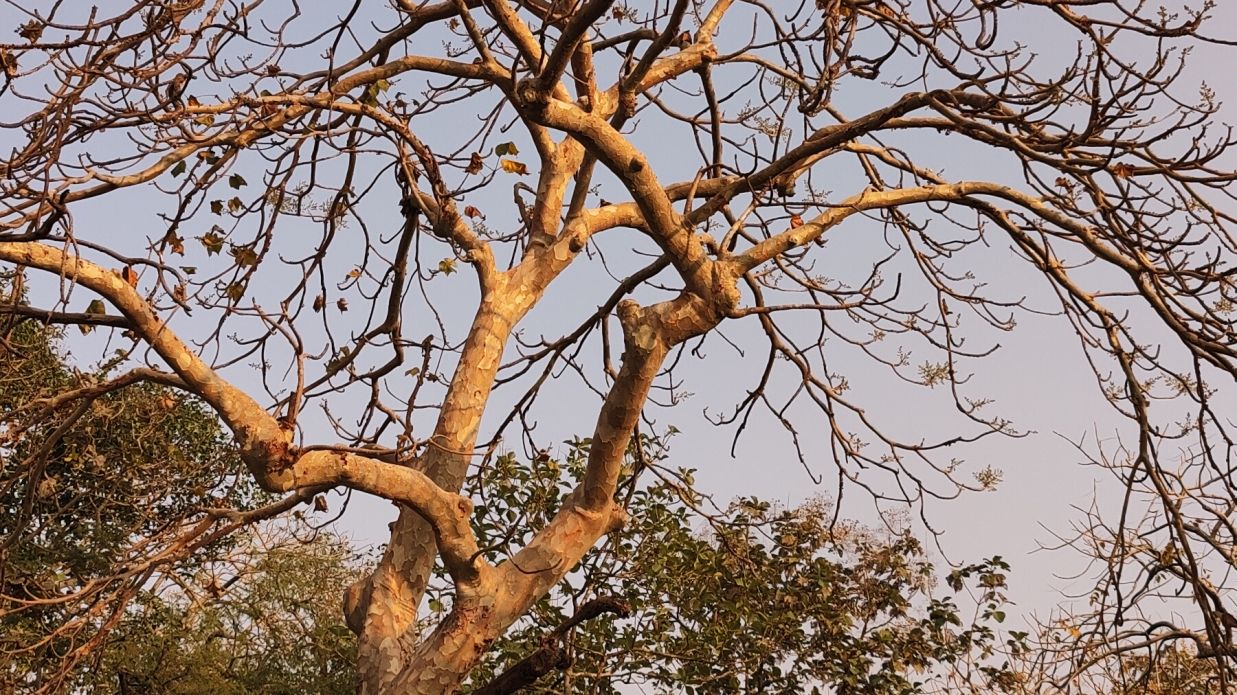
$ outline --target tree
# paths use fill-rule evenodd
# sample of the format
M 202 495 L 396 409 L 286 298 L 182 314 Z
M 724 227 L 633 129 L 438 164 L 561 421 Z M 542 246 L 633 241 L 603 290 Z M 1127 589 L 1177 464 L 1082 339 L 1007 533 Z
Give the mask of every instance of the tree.
M 994 690 L 1014 681 L 1010 663 L 992 657 L 1021 645 L 1015 638 L 1004 642 L 996 630 L 1005 618 L 1006 563 L 998 558 L 961 568 L 948 575 L 949 593 L 942 594 L 922 546 L 905 530 L 878 531 L 838 519 L 832 506 L 817 498 L 790 510 L 745 497 L 717 511 L 690 489 L 694 470 L 671 470 L 648 485 L 631 489 L 626 505 L 632 519 L 546 597 L 490 650 L 490 655 L 470 674 L 478 695 L 513 691 L 617 693 L 634 684 L 660 692 L 741 693 L 914 693 L 935 691 L 946 673 L 964 674 Z M 481 542 L 501 553 L 502 546 L 523 543 L 533 520 L 551 518 L 585 470 L 590 443 L 571 441 L 564 462 L 548 459 L 529 469 L 507 454 L 469 482 L 468 490 L 487 490 L 490 501 L 474 517 Z M 655 462 L 668 456 L 661 443 L 645 440 L 644 459 Z M 431 587 L 431 607 L 441 612 L 449 583 Z M 968 623 L 963 606 L 976 611 Z M 611 611 L 625 620 L 604 620 Z
M 217 513 L 252 508 L 261 497 L 252 480 L 237 475 L 234 452 L 213 414 L 197 399 L 159 384 L 123 378 L 105 389 L 107 369 L 87 374 L 70 369 L 57 350 L 58 334 L 33 320 L 22 319 L 6 327 L 0 358 L 0 422 L 7 426 L 0 447 L 4 463 L 0 485 L 0 677 L 6 692 L 35 681 L 55 685 L 60 675 L 91 659 L 102 627 L 119 621 L 129 601 L 146 587 L 227 554 L 229 525 L 216 529 L 201 508 L 209 500 Z
M 1225 593 L 1208 578 L 1231 566 L 1230 426 L 1214 403 L 1235 368 L 1227 134 L 1213 132 L 1218 100 L 1183 71 L 1185 49 L 1220 43 L 1206 21 L 1215 4 L 1151 14 L 1133 0 L 997 0 L 982 3 L 822 0 L 787 9 L 722 0 L 632 6 L 618 1 L 462 0 L 352 4 L 342 16 L 259 0 L 135 0 L 111 11 L 69 3 L 19 11 L 17 39 L 0 46 L 4 127 L 17 146 L 0 161 L 0 260 L 19 269 L 35 306 L 8 301 L 7 312 L 59 324 L 109 328 L 122 353 L 92 395 L 143 381 L 201 398 L 223 421 L 252 479 L 290 506 L 330 487 L 373 494 L 400 506 L 386 549 L 372 574 L 346 591 L 363 692 L 449 692 L 461 684 L 494 642 L 570 575 L 598 540 L 629 522 L 619 490 L 641 467 L 623 467 L 632 436 L 666 427 L 662 407 L 683 400 L 686 380 L 719 373 L 746 383 L 717 425 L 738 434 L 759 419 L 782 425 L 796 448 L 830 452 L 839 486 L 864 488 L 879 501 L 916 505 L 996 484 L 1000 471 L 969 463 L 954 450 L 977 439 L 1021 434 L 970 376 L 1023 317 L 1045 311 L 1028 293 L 1051 297 L 1135 443 L 1118 463 L 1133 494 L 1146 485 L 1156 511 L 1148 550 L 1129 543 L 1131 517 L 1088 529 L 1084 548 L 1107 562 L 1079 652 L 1058 660 L 1067 677 L 1095 662 L 1086 650 L 1185 639 L 1228 661 Z M 568 374 L 601 397 L 582 479 L 551 516 L 496 555 L 472 524 L 480 496 L 459 494 L 472 466 L 491 466 L 500 441 L 520 442 L 533 462 L 551 440 L 534 427 Z M 932 399 L 957 414 L 947 433 L 879 414 L 895 398 Z M 452 579 L 450 608 L 426 631 L 418 617 L 437 560 Z M 1131 623 L 1176 591 L 1194 603 L 1187 617 Z M 556 296 L 596 294 L 596 309 L 547 319 Z M 766 357 L 763 366 L 740 372 L 717 358 L 728 343 Z M 898 394 L 863 386 L 862 360 L 888 370 Z M 540 319 L 561 337 L 531 338 Z M 66 404 L 81 403 L 81 388 L 61 393 Z
M 474 693 L 511 692 L 519 685 L 527 692 L 620 692 L 623 685 L 640 684 L 678 692 L 803 692 L 826 686 L 839 693 L 927 693 L 947 671 L 967 673 L 994 687 L 1011 682 L 1010 667 L 981 664 L 1000 647 L 994 627 L 1004 619 L 1005 565 L 999 558 L 958 570 L 949 579 L 951 590 L 976 589 L 979 613 L 968 625 L 954 595 L 939 595 L 934 571 L 917 542 L 907 535 L 879 532 L 848 522 L 835 525 L 831 508 L 819 500 L 787 511 L 753 499 L 737 500 L 728 512 L 700 515 L 701 506 L 684 498 L 685 488 L 670 478 L 633 493 L 629 505 L 634 520 L 497 642 L 471 677 Z M 90 669 L 81 669 L 66 681 L 71 689 L 166 693 L 353 692 L 355 639 L 337 610 L 339 580 L 361 573 L 365 565 L 345 539 L 323 532 L 299 539 L 294 527 L 263 525 L 237 534 L 225 557 L 202 564 L 182 582 L 139 594 L 103 642 Z M 491 503 L 475 520 L 484 535 L 509 543 L 524 524 L 508 515 L 551 516 L 582 471 L 588 446 L 575 441 L 565 462 L 526 468 L 507 454 L 473 483 L 491 486 Z M 430 585 L 431 614 L 446 611 L 450 579 L 441 575 Z M 769 594 L 745 588 L 785 585 Z M 692 523 L 706 518 L 708 534 Z
M 239 464 L 216 419 L 193 397 L 179 399 L 166 387 L 139 382 L 74 403 L 57 396 L 105 381 L 108 369 L 82 374 L 60 353 L 62 334 L 29 317 L 11 325 L 0 366 L 10 459 L 19 463 L 5 480 L 4 575 L 0 669 L 7 692 L 48 689 L 168 693 L 351 692 L 356 641 L 338 613 L 338 587 L 365 568 L 345 539 L 317 532 L 303 542 L 290 527 L 257 526 L 273 507 L 252 510 L 261 497 L 235 470 Z M 966 628 L 953 600 L 930 598 L 934 572 L 912 536 L 886 536 L 836 519 L 820 502 L 781 512 L 753 498 L 704 517 L 689 484 L 693 471 L 684 470 L 631 491 L 626 507 L 634 520 L 572 578 L 540 601 L 526 620 L 502 639 L 471 679 L 502 693 L 561 669 L 563 678 L 611 693 L 615 683 L 646 682 L 673 689 L 803 691 L 807 685 L 826 683 L 867 693 L 915 691 L 942 667 L 992 652 L 1004 584 L 1000 561 L 969 568 L 957 578 L 978 574 L 987 604 L 983 618 Z M 527 468 L 508 452 L 470 478 L 468 492 L 491 500 L 475 512 L 474 525 L 487 548 L 527 542 L 528 530 L 550 519 L 584 472 L 589 442 L 573 440 L 564 464 L 546 457 Z M 667 459 L 665 443 L 644 439 L 636 451 L 645 463 Z M 442 612 L 450 584 L 431 584 L 430 612 Z M 616 631 L 590 613 L 620 612 L 633 618 Z M 718 530 L 706 537 L 691 522 L 702 518 Z M 785 583 L 770 595 L 741 589 Z M 125 567 L 126 557 L 150 556 L 139 568 Z M 212 509 L 196 504 L 209 490 Z M 990 669 L 989 678 L 1007 677 L 1008 670 Z M 916 599 L 929 601 L 921 617 Z
M 176 590 L 142 594 L 137 605 L 109 635 L 95 669 L 80 674 L 76 686 L 91 691 L 113 691 L 119 683 L 120 692 L 182 694 L 306 693 L 313 695 L 341 695 L 355 691 L 355 636 L 345 627 L 338 609 L 338 584 L 355 579 L 365 565 L 345 539 L 325 533 L 302 539 L 287 527 L 269 525 L 245 532 L 227 562 L 201 567 L 200 583 L 216 587 L 212 593 L 199 597 Z

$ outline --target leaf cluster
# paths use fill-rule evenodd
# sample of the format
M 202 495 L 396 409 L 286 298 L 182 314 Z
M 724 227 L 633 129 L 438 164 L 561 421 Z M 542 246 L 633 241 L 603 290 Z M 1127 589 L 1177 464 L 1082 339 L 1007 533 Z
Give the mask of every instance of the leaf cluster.
M 692 471 L 678 470 L 639 485 L 630 477 L 629 522 L 533 609 L 529 617 L 499 641 L 471 679 L 482 685 L 539 647 L 547 635 L 592 597 L 617 597 L 632 609 L 627 619 L 605 618 L 582 623 L 567 637 L 568 666 L 553 677 L 543 678 L 531 692 L 620 693 L 632 685 L 685 693 L 810 692 L 909 694 L 926 691 L 943 672 L 981 662 L 979 676 L 995 688 L 1013 680 L 1008 668 L 989 659 L 1001 645 L 996 626 L 1003 618 L 1006 563 L 998 558 L 962 568 L 949 575 L 949 592 L 937 592 L 937 573 L 920 542 L 906 531 L 879 531 L 836 518 L 832 505 L 818 498 L 788 509 L 756 499 L 738 499 L 723 510 L 706 513 L 707 501 L 691 490 Z M 512 454 L 497 456 L 473 481 L 486 500 L 477 506 L 474 526 L 497 559 L 509 544 L 517 547 L 555 511 L 582 471 L 590 442 L 575 439 L 561 462 L 544 455 L 525 465 Z M 969 621 L 958 604 L 971 605 L 978 598 L 977 615 Z M 443 610 L 441 594 L 430 605 Z
M 190 577 L 198 566 L 230 551 L 226 535 L 206 544 L 191 542 L 183 533 L 203 520 L 203 508 L 249 509 L 265 498 L 250 479 L 240 474 L 233 446 L 213 414 L 197 400 L 162 385 L 138 382 L 113 390 L 99 387 L 110 378 L 106 368 L 88 373 L 75 368 L 59 350 L 59 332 L 33 320 L 21 320 L 7 327 L 0 348 L 0 691 L 52 682 L 77 666 L 95 640 L 118 620 L 126 602 L 163 576 Z M 80 398 L 55 398 L 76 391 Z

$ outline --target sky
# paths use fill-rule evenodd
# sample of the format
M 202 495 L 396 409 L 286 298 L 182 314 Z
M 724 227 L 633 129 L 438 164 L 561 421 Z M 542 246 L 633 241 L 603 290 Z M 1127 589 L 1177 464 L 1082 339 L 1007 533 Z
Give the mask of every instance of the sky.
M 964 455 L 975 469 L 989 464 L 1004 473 L 998 489 L 929 504 L 924 516 L 938 530 L 941 561 L 966 562 L 1001 554 L 1013 565 L 1011 596 L 1023 611 L 1045 614 L 1066 594 L 1088 584 L 1069 577 L 1080 569 L 1080 558 L 1067 551 L 1043 551 L 1095 497 L 1107 504 L 1115 489 L 1109 473 L 1080 465 L 1083 457 L 1071 441 L 1110 441 L 1129 430 L 1101 397 L 1068 325 L 1057 318 L 1022 315 L 1013 334 L 977 334 L 1002 348 L 974 368 L 973 387 L 995 401 L 1028 436 L 1020 439 L 988 439 L 968 448 Z M 731 454 L 731 430 L 719 431 L 704 415 L 728 411 L 745 392 L 764 359 L 750 325 L 725 328 L 743 354 L 714 339 L 705 348 L 707 359 L 686 359 L 677 373 L 690 395 L 673 409 L 652 409 L 649 414 L 660 426 L 672 425 L 682 432 L 672 440 L 671 465 L 697 469 L 700 487 L 721 503 L 736 496 L 757 496 L 792 506 L 815 495 L 837 499 L 836 476 L 818 426 L 807 412 L 798 413 L 808 452 L 805 472 L 777 421 L 759 414 Z M 875 418 L 901 432 L 928 438 L 955 422 L 943 390 L 907 391 L 870 364 L 844 355 L 837 362 Z M 613 290 L 613 282 L 599 282 L 597 265 L 581 263 L 569 270 L 521 327 L 526 336 L 557 336 L 597 305 Z M 590 432 L 596 417 L 597 398 L 569 374 L 548 384 L 536 412 L 538 441 L 550 443 Z M 162 236 L 161 220 L 152 212 L 166 205 L 166 196 L 148 188 L 82 208 L 77 224 L 101 228 L 91 234 L 126 234 L 135 242 Z M 923 162 L 951 177 L 1014 179 L 1012 163 L 983 149 L 939 140 L 912 143 Z M 1005 296 L 1027 295 L 1046 309 L 1052 305 L 1045 286 L 1009 257 L 1006 246 L 997 244 L 966 259 Z M 632 140 L 645 147 L 663 181 L 690 180 L 696 165 L 689 141 L 657 128 L 654 114 L 643 115 L 653 127 L 636 127 Z M 1237 122 L 1232 49 L 1201 46 L 1183 80 L 1209 82 L 1225 103 L 1225 121 Z M 840 278 L 866 269 L 853 258 L 871 252 L 870 228 L 857 221 L 832 233 L 821 267 Z M 467 272 L 435 280 L 433 290 L 451 334 L 459 336 L 477 296 Z M 383 501 L 355 498 L 338 526 L 363 542 L 381 542 L 394 509 Z M 1006 36 L 1025 40 L 1048 62 L 1068 48 L 1035 10 L 1001 26 Z M 889 85 L 875 84 L 837 95 L 840 106 L 852 114 L 889 101 Z M 647 241 L 609 235 L 599 243 L 616 265 L 629 267 L 640 260 L 630 249 L 653 250 Z M 418 122 L 418 133 L 428 142 L 453 139 L 458 111 Z M 873 504 L 852 487 L 843 496 L 843 514 L 872 524 L 878 521 Z M 410 339 L 436 330 L 436 322 L 415 299 L 407 309 Z M 88 360 L 109 337 L 104 332 L 71 341 L 75 355 Z M 1237 28 L 1237 5 L 1223 2 L 1214 12 L 1216 33 Z M 244 363 L 229 369 L 226 375 L 261 397 L 261 384 Z M 487 209 L 510 200 L 510 187 L 501 180 L 494 192 L 469 198 Z M 329 272 L 341 279 L 360 259 L 345 252 L 330 260 Z M 493 427 L 517 391 L 498 393 L 485 426 Z M 192 334 L 208 330 L 200 318 L 179 316 L 173 326 Z M 285 242 L 312 249 L 314 233 L 307 226 Z M 354 393 L 330 402 L 333 412 L 347 412 L 359 397 Z M 42 307 L 57 295 L 45 284 L 30 299 Z M 0 4 L 0 26 L 15 26 L 16 9 Z M 79 293 L 68 303 L 71 310 L 82 310 L 89 298 Z M 10 130 L 0 134 L 0 148 L 12 147 Z M 306 19 L 331 9 L 314 3 Z M 1232 383 L 1221 398 L 1235 404 Z M 498 226 L 505 220 L 495 213 L 487 221 Z M 11 120 L 16 114 L 0 110 L 0 120 Z M 718 39 L 722 47 L 732 38 L 723 33 Z M 264 281 L 277 284 L 282 278 L 273 274 Z M 0 101 L 1 109 L 12 109 L 12 101 Z M 384 219 L 396 224 L 394 208 Z

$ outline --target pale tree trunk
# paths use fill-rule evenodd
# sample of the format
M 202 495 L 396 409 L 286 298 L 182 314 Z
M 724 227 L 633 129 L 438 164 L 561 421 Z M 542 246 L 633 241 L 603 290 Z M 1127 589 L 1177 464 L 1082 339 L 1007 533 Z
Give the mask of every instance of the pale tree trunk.
M 205 399 L 233 432 L 243 459 L 256 480 L 269 491 L 283 492 L 343 486 L 394 501 L 400 508 L 386 551 L 371 576 L 349 588 L 344 599 L 347 624 L 358 636 L 358 669 L 361 693 L 445 693 L 455 691 L 492 643 L 564 577 L 603 535 L 621 526 L 627 515 L 613 500 L 623 460 L 650 388 L 671 348 L 714 327 L 737 302 L 736 282 L 741 266 L 716 264 L 673 203 L 698 194 L 723 192 L 723 182 L 662 187 L 645 156 L 617 130 L 631 114 L 618 113 L 621 104 L 659 83 L 701 67 L 717 56 L 710 37 L 730 0 L 718 0 L 694 40 L 664 59 L 646 61 L 611 89 L 597 89 L 584 36 L 611 3 L 594 0 L 583 9 L 551 55 L 543 55 L 537 38 L 504 1 L 487 3 L 500 25 L 534 64 L 546 63 L 538 79 L 515 87 L 509 96 L 534 133 L 541 161 L 535 202 L 527 217 L 528 242 L 522 259 L 508 271 L 498 271 L 491 247 L 462 219 L 437 170 L 437 159 L 404 124 L 384 121 L 408 144 L 430 191 L 411 191 L 436 236 L 447 241 L 475 268 L 482 298 L 432 431 L 416 461 L 406 466 L 327 447 L 298 450 L 292 429 L 215 371 L 163 324 L 145 297 L 120 275 L 55 247 L 36 242 L 6 242 L 0 249 L 0 259 L 59 274 L 104 296 L 192 392 Z M 678 298 L 643 308 L 623 297 L 649 276 L 638 274 L 616 288 L 613 303 L 623 329 L 624 351 L 621 366 L 597 417 L 584 478 L 551 521 L 511 557 L 494 566 L 483 557 L 470 526 L 471 502 L 459 495 L 476 448 L 482 418 L 512 330 L 597 232 L 618 227 L 637 228 L 652 237 L 665 254 L 651 273 L 673 265 L 687 287 Z M 322 99 L 298 96 L 266 125 L 273 127 L 323 105 L 359 115 L 364 108 L 337 98 L 380 78 L 386 66 L 341 78 Z M 455 585 L 451 613 L 425 636 L 418 627 L 418 610 L 438 559 Z M 632 192 L 632 202 L 583 211 L 582 202 L 593 163 L 602 163 Z M 587 106 L 581 109 L 561 82 L 570 61 L 574 66 Z M 489 56 L 473 69 L 490 78 L 506 70 Z M 657 42 L 659 53 L 675 35 L 687 4 L 681 3 L 672 27 Z M 406 184 L 418 180 L 408 160 L 400 160 Z M 238 147 L 256 140 L 261 130 L 235 136 Z M 577 190 L 565 215 L 563 207 L 573 180 Z M 557 143 L 548 136 L 551 128 L 564 135 Z M 467 7 L 456 8 L 467 19 Z
M 584 480 L 567 499 L 557 516 L 518 554 L 495 567 L 480 565 L 474 576 L 456 584 L 457 592 L 451 613 L 419 644 L 411 633 L 398 634 L 384 643 L 370 636 L 375 624 L 386 627 L 394 621 L 366 623 L 363 644 L 367 646 L 361 661 L 363 693 L 448 693 L 456 690 L 492 643 L 560 580 L 604 534 L 623 525 L 626 513 L 612 501 L 623 459 L 651 385 L 672 345 L 714 326 L 718 318 L 703 304 L 687 293 L 676 300 L 643 310 L 630 301 L 620 306 L 625 346 L 621 369 L 599 414 Z M 413 567 L 428 566 L 436 551 L 432 546 L 409 562 Z M 394 607 L 377 604 L 372 598 L 380 595 L 377 584 L 370 600 L 369 614 L 379 616 Z M 458 468 L 438 479 L 458 489 L 464 475 Z M 499 352 L 489 353 L 479 372 L 498 361 Z M 406 538 L 417 540 L 416 523 L 410 523 L 411 532 Z M 424 592 L 425 584 L 420 580 L 413 588 Z M 468 461 L 457 458 L 453 461 L 465 467 Z M 427 533 L 428 543 L 434 543 L 433 533 Z
M 391 539 L 374 574 L 351 587 L 345 598 L 345 611 L 351 627 L 359 633 L 358 667 L 363 693 L 393 692 L 395 681 L 418 648 L 416 641 L 417 610 L 427 587 L 438 551 L 433 529 L 414 509 L 402 504 L 397 520 L 392 524 Z M 484 299 L 462 350 L 458 367 L 440 411 L 439 418 L 419 467 L 433 482 L 445 490 L 457 492 L 463 484 L 485 408 L 512 326 L 532 303 L 521 306 L 511 301 L 500 288 Z

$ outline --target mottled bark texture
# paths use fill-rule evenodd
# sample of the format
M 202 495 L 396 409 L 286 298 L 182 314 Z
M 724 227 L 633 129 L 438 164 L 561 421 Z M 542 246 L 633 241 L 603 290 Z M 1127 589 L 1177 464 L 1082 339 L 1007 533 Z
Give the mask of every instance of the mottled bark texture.
M 1148 480 L 1172 573 L 1141 556 L 1107 556 L 1111 577 L 1174 576 L 1206 624 L 1177 632 L 1205 645 L 1221 640 L 1225 614 L 1191 548 L 1237 546 L 1226 520 L 1233 496 L 1211 477 L 1192 487 L 1157 463 L 1160 437 L 1195 438 L 1199 470 L 1232 470 L 1216 442 L 1232 441 L 1207 384 L 1237 376 L 1230 213 L 1211 201 L 1237 177 L 1215 164 L 1229 144 L 1204 130 L 1219 108 L 1207 87 L 1194 102 L 1170 96 L 1178 41 L 1206 45 L 1205 11 L 1147 19 L 1144 7 L 1120 0 L 990 2 L 805 0 L 794 8 L 726 0 L 614 1 L 474 0 L 354 2 L 339 11 L 258 0 L 133 0 L 111 14 L 77 2 L 27 10 L 14 43 L 0 45 L 0 127 L 13 147 L 0 161 L 0 268 L 9 296 L 0 301 L 0 326 L 29 318 L 122 336 L 121 373 L 58 398 L 48 409 L 149 380 L 202 398 L 228 427 L 250 475 L 285 500 L 265 508 L 277 514 L 331 487 L 367 493 L 399 506 L 385 550 L 372 574 L 345 590 L 345 622 L 357 634 L 361 693 L 440 693 L 458 690 L 489 646 L 567 576 L 604 535 L 623 526 L 624 463 L 652 393 L 678 398 L 677 364 L 705 358 L 704 337 L 757 359 L 735 407 L 712 422 L 743 432 L 755 411 L 782 425 L 806 466 L 799 433 L 819 433 L 838 481 L 908 505 L 988 487 L 999 475 L 966 467 L 955 446 L 1016 431 L 966 375 L 1025 314 L 1063 313 L 1108 399 L 1139 435 L 1124 482 Z M 576 373 L 601 397 L 582 477 L 549 522 L 528 532 L 523 546 L 479 547 L 469 470 L 499 446 L 534 445 L 533 403 L 549 378 Z M 958 432 L 888 431 L 877 405 L 851 393 L 847 370 L 856 357 L 945 396 Z M 523 333 L 570 266 L 589 264 L 581 276 L 603 290 L 557 340 Z M 1030 50 L 996 32 L 1023 11 L 1071 34 L 1072 67 L 1044 70 Z M 1090 627 L 1117 650 L 1144 634 L 1125 625 L 1139 581 L 1113 578 Z M 560 662 L 555 639 L 489 689 L 527 684 Z M 985 274 L 993 261 L 1021 266 L 1049 288 L 1035 300 Z M 1001 180 L 944 156 L 952 145 L 1006 159 Z M 450 611 L 438 621 L 422 606 L 438 565 L 449 575 Z M 1151 402 L 1180 397 L 1197 410 L 1187 424 L 1152 417 Z M 747 344 L 730 343 L 718 326 L 746 316 Z M 855 106 L 833 103 L 846 80 L 868 95 Z M 466 266 L 476 283 L 471 295 L 449 277 Z M 1156 60 L 1122 60 L 1128 42 Z M 25 275 L 44 279 L 26 305 Z M 410 340 L 410 326 L 435 326 L 427 339 Z M 153 229 L 128 219 L 150 206 Z M 861 233 L 833 244 L 844 223 Z M 332 408 L 360 401 L 359 413 L 337 414 Z M 1145 322 L 1161 332 L 1149 340 L 1135 329 Z M 790 312 L 813 325 L 777 322 Z

